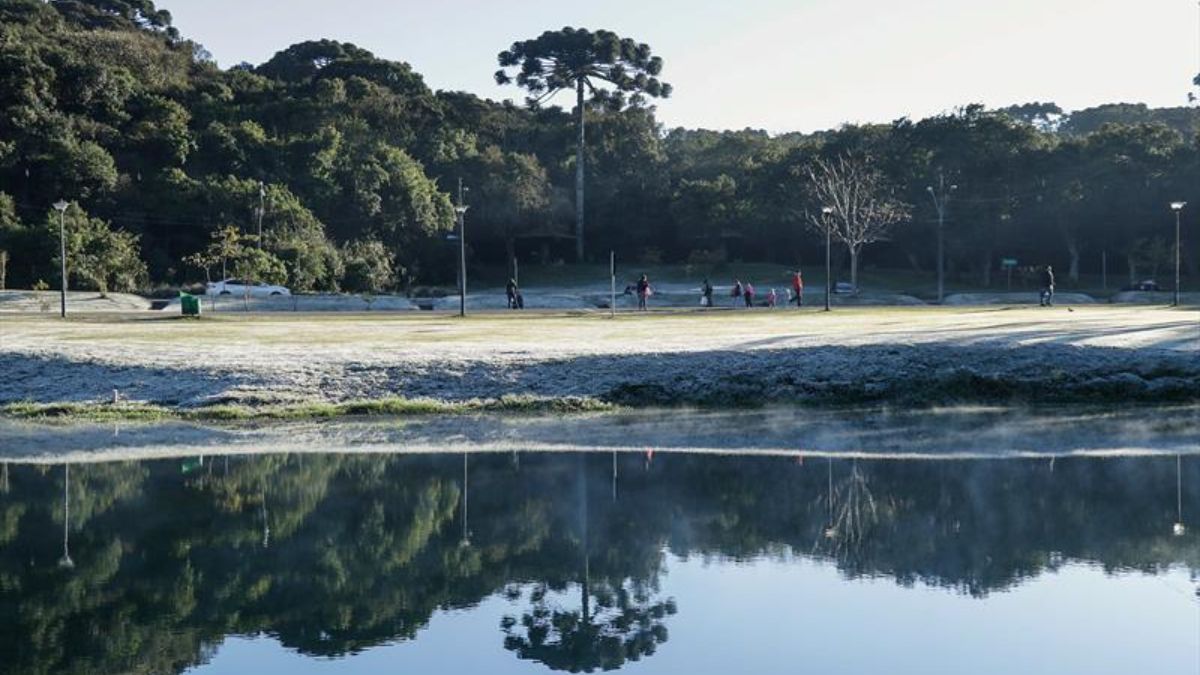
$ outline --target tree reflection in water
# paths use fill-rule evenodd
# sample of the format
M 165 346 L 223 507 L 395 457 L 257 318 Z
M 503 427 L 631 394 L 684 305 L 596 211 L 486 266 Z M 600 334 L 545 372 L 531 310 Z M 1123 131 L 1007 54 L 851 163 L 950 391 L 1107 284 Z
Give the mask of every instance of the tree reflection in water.
M 74 465 L 67 467 L 10 465 L 0 497 L 0 661 L 11 673 L 178 672 L 205 660 L 228 635 L 267 635 L 305 655 L 338 657 L 397 640 L 414 639 L 438 609 L 468 608 L 495 594 L 513 600 L 513 611 L 496 635 L 515 656 L 566 671 L 610 669 L 670 647 L 668 627 L 678 605 L 659 588 L 668 555 L 741 560 L 798 551 L 837 566 L 846 577 L 887 575 L 904 585 L 923 583 L 978 597 L 1075 560 L 1094 562 L 1109 570 L 1159 571 L 1179 563 L 1200 571 L 1200 543 L 1190 531 L 1175 535 L 1185 512 L 1194 512 L 1199 461 L 1189 458 L 1061 458 L 1052 469 L 1042 460 L 798 462 L 793 458 L 672 455 L 558 455 L 325 455 L 232 457 L 184 473 L 178 460 Z M 75 568 L 58 567 L 66 543 Z
M 578 584 L 580 588 L 579 610 L 564 609 L 551 602 L 551 594 L 545 585 L 538 585 L 529 594 L 530 607 L 519 620 L 507 615 L 500 626 L 505 633 L 504 646 L 523 659 L 538 661 L 553 669 L 573 672 L 617 669 L 627 661 L 636 661 L 653 654 L 660 643 L 667 642 L 668 632 L 663 619 L 676 612 L 674 599 L 658 600 L 655 596 L 657 584 L 617 578 L 592 579 L 590 570 L 591 546 L 589 523 L 590 513 L 585 454 L 576 456 L 576 482 L 579 495 L 579 556 L 581 560 Z M 613 454 L 612 499 L 616 503 L 617 460 Z M 518 592 L 512 599 L 522 599 Z

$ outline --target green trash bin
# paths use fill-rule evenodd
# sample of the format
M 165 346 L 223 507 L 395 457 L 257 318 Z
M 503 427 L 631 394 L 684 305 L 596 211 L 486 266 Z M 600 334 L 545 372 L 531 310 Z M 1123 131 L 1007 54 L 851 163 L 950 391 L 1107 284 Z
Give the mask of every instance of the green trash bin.
M 201 314 L 201 303 L 199 297 L 186 293 L 180 292 L 181 308 L 183 316 L 192 316 L 199 317 Z

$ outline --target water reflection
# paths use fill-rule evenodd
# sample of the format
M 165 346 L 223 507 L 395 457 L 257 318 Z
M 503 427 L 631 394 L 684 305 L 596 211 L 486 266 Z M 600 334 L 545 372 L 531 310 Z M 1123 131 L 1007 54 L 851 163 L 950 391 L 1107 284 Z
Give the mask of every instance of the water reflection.
M 611 669 L 652 656 L 669 645 L 673 618 L 687 613 L 689 599 L 662 592 L 667 555 L 721 561 L 812 559 L 836 566 L 845 579 L 886 577 L 903 586 L 922 584 L 979 599 L 1075 561 L 1156 575 L 1175 565 L 1200 570 L 1200 546 L 1184 525 L 1185 508 L 1194 509 L 1200 457 L 938 461 L 702 456 L 646 452 L 601 454 L 287 455 L 7 468 L 0 501 L 0 661 L 8 672 L 180 672 L 209 658 L 229 635 L 268 635 L 306 656 L 342 656 L 393 641 L 414 639 L 439 609 L 466 609 L 496 595 L 512 602 L 494 635 L 510 656 L 567 672 Z
M 1177 490 L 1176 494 L 1177 500 L 1177 519 L 1173 528 L 1173 533 L 1177 536 L 1183 536 L 1186 532 L 1186 528 L 1183 522 L 1182 474 L 1182 455 L 1176 455 L 1176 484 Z

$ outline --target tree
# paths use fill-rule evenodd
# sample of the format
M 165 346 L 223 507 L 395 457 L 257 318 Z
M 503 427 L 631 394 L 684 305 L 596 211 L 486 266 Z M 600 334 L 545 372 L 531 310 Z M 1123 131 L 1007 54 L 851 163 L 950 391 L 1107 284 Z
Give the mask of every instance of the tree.
M 698 249 L 720 251 L 724 249 L 724 239 L 739 213 L 739 206 L 736 197 L 737 185 L 734 179 L 724 173 L 713 179 L 682 179 L 672 199 L 671 212 L 682 232 L 681 239 Z
M 235 226 L 225 226 L 213 231 L 210 236 L 211 240 L 207 247 L 185 258 L 185 262 L 200 268 L 204 270 L 206 281 L 211 282 L 211 268 L 219 264 L 221 268 L 221 280 L 229 279 L 228 273 L 230 262 L 239 258 L 246 247 L 246 238 Z
M 91 217 L 76 204 L 72 204 L 63 217 L 68 273 L 96 288 L 104 298 L 110 290 L 130 292 L 147 283 L 147 268 L 141 257 L 138 236 L 122 230 L 113 230 L 105 220 Z M 42 237 L 45 248 L 54 248 L 59 239 L 60 216 L 56 210 L 48 212 L 42 228 Z M 59 258 L 57 254 L 54 259 L 57 266 Z
M 310 291 L 315 290 L 336 291 L 343 272 L 341 258 L 337 249 L 326 236 L 324 226 L 289 189 L 278 185 L 266 186 L 264 202 L 263 248 L 282 260 L 287 270 L 287 282 L 292 291 Z
M 808 219 L 812 228 L 822 233 L 827 231 L 846 246 L 851 258 L 851 283 L 857 293 L 858 288 L 857 277 L 859 256 L 864 245 L 887 239 L 895 225 L 908 219 L 911 209 L 909 205 L 893 197 L 893 192 L 882 174 L 872 167 L 868 159 L 846 155 L 841 155 L 832 160 L 816 159 L 806 169 L 812 199 L 820 206 L 821 212 L 808 214 Z
M 284 284 L 288 278 L 288 273 L 284 262 L 271 253 L 256 247 L 244 247 L 240 253 L 233 261 L 233 273 L 238 279 L 260 281 L 270 284 Z M 245 292 L 249 293 L 248 285 Z
M 344 262 L 344 275 L 342 285 L 344 290 L 367 294 L 377 294 L 390 286 L 396 281 L 392 263 L 392 257 L 385 246 L 377 240 L 367 239 L 354 241 L 343 248 L 342 255 Z
M 548 233 L 557 228 L 546 222 L 550 209 L 551 188 L 545 170 L 534 155 L 515 153 L 504 153 L 494 146 L 489 146 L 479 157 L 480 190 L 479 209 L 472 217 L 473 222 L 480 222 L 486 229 L 484 233 L 499 237 L 504 242 L 506 265 L 511 268 L 517 238 L 523 235 Z
M 559 31 L 547 31 L 535 39 L 517 42 L 497 56 L 501 69 L 494 74 L 497 83 L 503 85 L 514 81 L 530 93 L 529 104 L 536 107 L 564 89 L 573 88 L 576 95 L 577 130 L 576 161 L 576 257 L 582 263 L 584 256 L 584 202 L 585 94 L 590 93 L 593 101 L 613 109 L 620 109 L 626 104 L 626 94 L 630 94 L 629 104 L 641 105 L 646 95 L 665 98 L 671 94 L 672 87 L 658 79 L 663 63 L 661 58 L 652 55 L 650 46 L 605 30 L 592 31 L 567 27 Z M 514 76 L 505 69 L 514 69 Z
M 17 250 L 24 245 L 24 239 L 25 229 L 16 214 L 15 203 L 11 196 L 0 192 L 0 290 L 5 290 L 7 286 L 7 280 L 8 266 L 11 259 L 11 251 Z

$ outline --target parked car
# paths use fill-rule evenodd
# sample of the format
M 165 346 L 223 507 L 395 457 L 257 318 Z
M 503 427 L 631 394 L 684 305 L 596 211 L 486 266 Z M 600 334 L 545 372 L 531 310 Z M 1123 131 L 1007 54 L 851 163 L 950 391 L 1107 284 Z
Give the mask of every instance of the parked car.
M 834 287 L 833 292 L 836 294 L 855 294 L 857 289 L 849 282 L 837 282 Z
M 271 285 L 261 282 L 253 282 L 237 279 L 228 279 L 216 282 L 209 282 L 206 287 L 206 295 L 236 295 L 241 296 L 245 295 L 258 296 L 291 296 L 290 290 L 284 286 Z
M 1151 279 L 1148 279 L 1137 282 L 1123 290 L 1136 291 L 1159 291 L 1160 288 L 1156 281 Z

